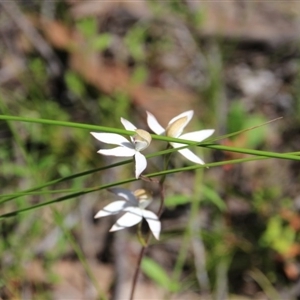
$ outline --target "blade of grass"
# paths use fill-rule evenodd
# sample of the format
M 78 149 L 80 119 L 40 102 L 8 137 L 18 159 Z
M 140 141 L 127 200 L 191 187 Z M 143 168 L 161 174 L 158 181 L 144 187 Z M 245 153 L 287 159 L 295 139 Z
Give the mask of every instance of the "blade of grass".
M 71 199 L 86 194 L 104 189 L 106 189 L 114 186 L 131 182 L 136 180 L 136 178 L 129 178 L 131 179 L 123 180 L 121 183 L 119 182 L 114 183 L 105 185 L 99 187 L 86 189 L 82 191 L 76 193 L 72 193 L 68 195 L 63 196 L 53 200 L 51 200 L 34 205 L 16 211 L 12 211 L 12 212 L 0 215 L 0 219 L 2 219 L 8 217 L 12 217 L 24 212 L 31 210 L 32 210 L 45 206 L 56 203 Z
M 0 120 L 15 121 L 35 123 L 39 124 L 61 126 L 75 128 L 90 130 L 94 130 L 104 132 L 121 134 L 128 135 L 132 135 L 136 132 L 126 130 L 102 126 L 86 124 L 73 122 L 61 121 L 45 119 L 33 118 L 22 117 L 7 115 L 0 115 Z M 203 144 L 198 142 L 187 140 L 169 137 L 160 135 L 150 134 L 154 140 L 160 140 L 168 142 L 173 142 L 180 143 L 188 145 L 194 145 L 198 146 Z M 253 130 L 261 126 L 263 126 L 281 118 L 278 118 L 257 126 L 245 129 L 219 137 L 209 139 L 205 142 L 211 142 L 222 139 L 234 136 L 250 130 Z
M 132 159 L 128 160 L 127 160 L 110 165 L 85 171 L 68 176 L 59 178 L 48 182 L 44 184 L 25 190 L 24 191 L 19 193 L 28 193 L 33 192 L 40 189 L 62 182 L 69 180 L 71 180 L 79 177 L 88 175 L 111 168 L 119 166 L 128 163 L 132 162 Z M 16 196 L 4 195 L 3 197 L 7 196 L 8 198 L 0 201 L 0 205 L 8 201 L 15 199 L 21 196 Z
M 69 189 L 65 189 L 51 190 L 47 190 L 32 192 L 19 192 L 10 194 L 0 195 L 0 198 L 5 197 L 9 197 L 13 198 L 11 200 L 24 196 L 41 195 L 57 194 L 62 193 L 66 193 L 70 192 L 75 193 L 86 190 L 87 189 L 75 189 L 71 188 Z M 1 205 L 1 201 L 0 203 Z
M 281 297 L 278 291 L 274 288 L 272 284 L 265 274 L 264 274 L 258 269 L 256 268 L 248 272 L 248 273 L 254 280 L 262 289 L 269 299 L 280 299 Z
M 283 119 L 283 117 L 279 117 L 272 120 L 266 122 L 259 125 L 244 129 L 231 133 L 217 137 L 218 138 L 210 138 L 209 141 L 212 142 L 220 140 L 227 138 L 232 137 L 236 135 L 244 133 L 248 131 L 254 130 L 263 126 L 265 126 L 276 121 Z
M 188 145 L 192 145 L 204 147 L 214 149 L 241 153 L 254 155 L 258 155 L 276 158 L 289 159 L 296 160 L 300 160 L 300 157 L 288 155 L 289 154 L 280 154 L 271 152 L 255 150 L 246 149 L 233 147 L 222 146 L 213 144 L 204 143 L 200 143 L 192 141 L 181 139 L 167 137 L 165 136 L 151 135 L 153 139 L 161 140 L 169 142 L 173 142 L 182 143 Z M 84 129 L 92 130 L 96 130 L 105 132 L 122 134 L 127 135 L 131 135 L 135 133 L 134 131 L 128 131 L 126 130 L 107 127 L 80 123 L 61 121 L 34 118 L 18 117 L 14 116 L 0 115 L 0 120 L 8 120 L 28 122 L 43 124 L 62 126 Z M 236 134 L 246 131 L 251 130 L 251 127 L 250 129 L 246 129 L 226 136 L 222 136 L 222 138 Z M 252 129 L 258 128 L 257 126 Z M 187 145 L 182 148 L 188 147 Z M 176 150 L 181 149 L 180 147 Z
M 261 156 L 267 158 L 274 158 L 285 159 L 300 160 L 299 156 L 300 152 L 284 153 L 277 153 L 265 151 L 255 150 L 240 148 L 230 147 L 212 144 L 202 144 L 201 146 L 213 149 L 246 154 L 255 155 Z M 98 168 L 78 173 L 68 176 L 56 179 L 48 182 L 42 185 L 37 186 L 27 190 L 25 190 L 19 195 L 14 196 L 8 195 L 1 197 L 8 197 L 8 198 L 1 200 L 0 203 L 1 204 L 14 199 L 17 197 L 23 196 L 22 193 L 28 193 L 65 181 L 88 175 L 97 172 L 105 170 L 111 168 L 119 166 L 132 162 L 132 158 L 121 162 Z M 173 148 L 157 152 L 152 154 L 146 155 L 147 158 L 150 158 L 161 155 L 174 152 L 179 149 L 186 148 L 186 146 L 175 149 Z M 156 176 L 173 173 L 169 170 L 166 170 L 167 173 L 159 172 L 154 176 Z M 194 166 L 190 167 L 186 167 L 188 168 L 182 170 L 191 170 L 199 168 L 199 166 Z M 200 167 L 204 167 L 215 166 L 217 165 L 211 164 L 201 165 Z M 246 158 L 245 161 L 249 161 Z M 258 157 L 254 159 L 259 159 Z M 229 162 L 225 162 L 226 164 Z
M 125 160 L 117 163 L 102 167 L 89 170 L 81 172 L 68 176 L 59 178 L 26 190 L 16 193 L 4 195 L 1 195 L 0 198 L 7 198 L 5 199 L 0 200 L 0 205 L 9 201 L 28 194 L 28 195 L 33 194 L 35 194 L 31 192 L 33 192 L 65 181 L 70 180 L 84 176 L 85 176 L 98 172 L 115 167 L 130 163 L 134 160 L 133 159 Z M 154 157 L 160 155 L 164 155 L 164 154 L 172 152 L 177 151 L 176 149 L 168 149 L 170 150 L 165 150 L 154 153 L 146 156 L 148 158 Z
M 90 130 L 94 130 L 112 133 L 122 134 L 126 135 L 135 133 L 132 131 L 128 131 L 123 129 L 119 129 L 101 126 L 95 125 L 86 124 L 73 122 L 61 121 L 45 119 L 35 118 L 20 117 L 14 116 L 4 115 L 0 115 L 0 120 L 15 121 L 34 123 L 48 125 L 62 126 L 67 127 L 83 129 Z
M 67 200 L 86 194 L 104 189 L 107 189 L 116 186 L 136 181 L 136 178 L 129 178 L 121 181 L 108 184 L 98 187 L 89 188 L 76 193 L 74 193 L 60 197 L 56 199 L 45 202 L 30 206 L 20 210 L 14 211 L 0 215 L 0 219 L 16 216 L 17 214 L 36 209 L 41 207 L 60 202 Z M 149 174 L 144 177 L 150 178 L 163 175 L 192 170 L 199 169 L 197 168 L 213 167 L 220 166 L 228 164 L 234 164 L 248 162 L 256 160 L 267 159 L 266 157 L 254 157 L 250 158 L 247 158 L 231 160 L 219 162 L 212 163 L 204 165 L 196 165 L 188 167 L 162 171 L 154 173 Z
M 149 178 L 153 177 L 175 173 L 183 171 L 188 171 L 206 167 L 213 167 L 220 166 L 228 164 L 233 164 L 245 162 L 262 159 L 271 158 L 291 159 L 294 158 L 300 159 L 300 157 L 294 155 L 296 154 L 300 155 L 300 152 L 295 152 L 284 154 L 280 154 L 269 152 L 264 151 L 252 150 L 239 149 L 244 153 L 256 155 L 260 154 L 264 156 L 232 160 L 220 162 L 211 163 L 203 165 L 195 165 L 188 167 L 162 171 L 146 175 L 144 176 Z M 82 172 L 69 176 L 60 178 L 46 183 L 42 185 L 11 195 L 4 195 L 1 197 L 9 197 L 4 199 L 0 200 L 0 204 L 3 204 L 9 201 L 13 200 L 26 194 L 60 182 L 73 179 L 78 177 L 87 175 L 110 168 L 122 165 L 133 161 L 130 159 L 111 165 Z M 148 158 L 163 154 L 173 152 L 178 150 L 175 149 L 169 149 L 145 156 Z M 218 149 L 222 149 L 224 150 L 231 147 L 220 146 L 216 145 L 208 145 Z M 138 180 L 130 178 L 130 181 L 122 181 L 112 185 L 114 186 L 128 182 L 132 182 Z M 89 190 L 83 192 L 88 194 Z M 94 187 L 90 190 L 94 191 Z M 81 193 L 75 193 L 77 195 Z
M 278 153 L 266 151 L 248 149 L 233 147 L 229 147 L 220 145 L 212 144 L 202 144 L 201 146 L 203 147 L 212 149 L 238 153 L 254 155 L 267 157 L 272 158 L 286 159 L 293 160 L 300 160 L 300 156 L 296 156 L 300 154 L 300 152 L 293 152 L 293 154 L 289 153 Z

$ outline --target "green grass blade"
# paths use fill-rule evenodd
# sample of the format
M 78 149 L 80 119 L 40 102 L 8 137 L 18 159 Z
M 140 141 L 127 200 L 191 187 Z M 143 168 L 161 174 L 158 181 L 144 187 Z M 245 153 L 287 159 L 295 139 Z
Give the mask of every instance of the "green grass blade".
M 115 186 L 135 181 L 137 179 L 133 178 L 129 178 L 131 179 L 124 180 L 120 182 L 116 182 L 111 184 L 107 184 L 99 187 L 95 187 L 86 189 L 79 192 L 73 193 L 51 200 L 34 205 L 25 208 L 0 215 L 0 219 L 6 218 L 8 217 L 12 217 L 24 212 L 36 209 L 45 206 L 56 203 L 65 201 L 86 194 Z
M 36 209 L 41 207 L 70 199 L 89 193 L 101 190 L 128 183 L 133 182 L 137 180 L 136 178 L 131 178 L 124 180 L 104 185 L 99 187 L 86 189 L 79 192 L 68 194 L 70 195 L 63 196 L 56 199 L 41 203 L 19 210 L 4 214 L 0 215 L 0 219 L 10 217 L 16 216 L 17 214 Z M 244 158 L 239 159 L 229 160 L 220 162 L 216 162 L 203 165 L 195 165 L 188 167 L 166 170 L 145 175 L 145 177 L 151 178 L 163 175 L 171 174 L 180 172 L 189 171 L 201 168 L 211 167 L 224 166 L 222 165 L 232 164 L 243 163 L 252 161 L 265 159 L 269 159 L 271 157 L 263 157 L 262 156 L 258 157 Z M 290 154 L 295 154 L 294 152 Z
M 106 166 L 85 171 L 68 176 L 59 178 L 48 182 L 44 184 L 25 190 L 15 194 L 23 194 L 33 192 L 58 183 L 84 176 L 89 175 L 93 173 L 105 170 L 111 168 L 126 164 L 132 162 L 132 158 L 124 161 L 113 164 Z M 7 195 L 3 197 L 9 197 L 7 198 L 0 200 L 0 204 L 2 204 L 9 201 L 17 198 L 24 195 L 17 195 L 13 196 Z
M 29 211 L 45 206 L 56 203 L 65 201 L 86 194 L 117 186 L 136 181 L 136 178 L 129 178 L 121 181 L 103 185 L 104 186 L 90 188 L 74 193 L 57 198 L 56 199 L 34 205 L 18 210 L 7 213 L 0 215 L 0 219 L 8 218 L 9 217 L 13 217 L 19 214 L 24 212 Z M 267 159 L 264 157 L 256 157 L 252 158 L 248 158 L 225 161 L 207 164 L 205 165 L 196 165 L 188 167 L 181 168 L 163 171 L 149 174 L 144 177 L 150 178 L 168 174 L 176 173 L 185 171 L 194 170 L 199 168 L 212 167 L 220 166 L 228 164 L 233 164 L 252 161 L 262 159 Z
M 34 123 L 47 125 L 51 125 L 67 127 L 83 129 L 88 130 L 93 130 L 111 133 L 123 134 L 126 135 L 134 133 L 134 132 L 121 129 L 107 127 L 95 125 L 73 122 L 61 121 L 45 119 L 35 118 L 20 117 L 14 116 L 4 115 L 0 115 L 0 120 L 15 121 Z
M 174 142 L 181 143 L 187 145 L 182 147 L 183 148 L 190 146 L 199 146 L 219 150 L 248 154 L 268 157 L 285 159 L 300 160 L 300 157 L 295 156 L 287 154 L 282 154 L 264 151 L 254 150 L 232 147 L 223 146 L 214 144 L 208 144 L 209 140 L 203 143 L 196 142 L 187 140 L 168 137 L 164 136 L 155 135 L 151 134 L 152 138 L 158 140 L 169 142 Z M 12 116 L 4 115 L 0 115 L 0 120 L 6 120 L 27 122 L 43 124 L 70 127 L 91 130 L 128 135 L 132 135 L 136 132 L 126 130 L 94 125 L 80 123 L 61 121 L 52 120 L 35 118 L 31 118 Z M 231 136 L 238 133 L 246 131 L 251 129 L 247 129 L 238 132 L 230 134 L 226 136 Z M 218 137 L 213 140 L 219 139 Z
M 300 154 L 300 152 L 286 153 L 277 153 L 273 152 L 256 150 L 241 148 L 224 146 L 220 145 L 212 144 L 203 144 L 200 146 L 207 148 L 218 150 L 226 151 L 229 152 L 233 152 L 252 155 L 261 156 L 272 158 L 286 159 L 293 160 L 300 160 L 300 156 L 296 156 Z

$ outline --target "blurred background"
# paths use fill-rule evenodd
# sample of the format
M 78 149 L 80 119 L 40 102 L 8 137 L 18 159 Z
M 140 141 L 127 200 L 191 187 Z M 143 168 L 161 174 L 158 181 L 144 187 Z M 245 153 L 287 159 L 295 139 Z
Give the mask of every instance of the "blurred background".
M 193 109 L 195 114 L 188 131 L 215 128 L 218 136 L 259 125 L 279 117 L 283 119 L 219 142 L 224 145 L 278 152 L 300 151 L 300 67 L 299 63 L 300 1 L 197 1 L 183 0 L 161 1 L 30 0 L 10 1 L 0 0 L 0 113 L 9 115 L 84 123 L 121 128 L 120 117 L 128 119 L 138 127 L 148 130 L 145 110 L 151 111 L 164 126 L 177 114 Z M 162 236 L 160 242 L 153 241 L 147 252 L 136 293 L 136 299 L 300 299 L 300 273 L 299 254 L 300 207 L 299 162 L 269 159 L 170 175 L 166 181 L 166 208 L 162 216 Z M 95 212 L 117 198 L 103 190 L 1 220 L 0 225 L 0 299 L 128 299 L 133 274 L 140 247 L 135 234 L 136 228 L 115 233 L 107 232 L 116 219 L 109 217 L 94 221 Z M 55 179 L 116 162 L 115 158 L 99 156 L 96 152 L 102 146 L 85 130 L 39 124 L 1 121 L 0 131 L 1 195 L 0 215 L 65 195 L 61 190 L 76 191 L 132 177 L 133 166 L 120 167 L 59 183 L 40 193 L 5 202 L 3 196 L 25 190 Z M 247 157 L 241 154 L 199 149 L 192 149 L 208 162 Z M 153 211 L 159 207 L 157 185 L 136 182 L 122 187 L 133 188 L 147 187 L 154 192 Z M 188 162 L 175 152 L 171 158 L 171 168 L 189 166 Z M 160 158 L 149 159 L 147 173 L 161 169 Z M 165 145 L 154 141 L 148 152 L 163 150 Z

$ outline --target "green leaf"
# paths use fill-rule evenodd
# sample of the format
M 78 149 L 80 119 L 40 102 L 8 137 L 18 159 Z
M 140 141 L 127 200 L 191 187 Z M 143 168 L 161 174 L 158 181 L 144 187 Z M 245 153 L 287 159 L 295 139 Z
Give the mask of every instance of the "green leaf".
M 221 212 L 226 211 L 227 207 L 223 200 L 218 194 L 215 190 L 208 186 L 203 186 L 202 189 L 203 198 L 204 198 L 203 202 L 208 202 L 214 204 Z M 189 197 L 185 195 L 178 194 L 180 195 L 175 194 L 177 195 L 173 195 L 166 197 L 164 205 L 165 204 L 166 207 L 173 207 L 179 205 L 183 205 L 189 203 L 194 200 L 190 197 Z
M 142 83 L 146 81 L 148 76 L 148 72 L 147 68 L 143 65 L 140 65 L 135 68 L 133 73 L 131 77 L 132 82 L 138 84 L 138 83 Z
M 256 128 L 256 130 L 252 130 L 247 132 L 247 147 L 252 148 L 254 148 L 260 145 L 266 138 L 267 132 L 267 128 L 263 126 L 261 126 Z M 265 122 L 266 122 L 266 120 L 263 116 L 259 115 L 255 115 L 250 118 L 246 119 L 244 126 L 244 128 L 254 127 Z
M 216 206 L 217 206 L 220 211 L 223 212 L 227 210 L 227 207 L 224 201 L 223 200 L 214 189 L 208 186 L 203 185 L 202 187 L 202 191 L 204 198 L 208 199 L 206 200 L 212 203 Z
M 174 292 L 179 291 L 179 286 L 171 280 L 169 274 L 167 274 L 165 270 L 157 263 L 153 260 L 147 257 L 144 257 L 142 261 L 141 268 L 142 270 L 145 274 L 159 285 L 169 291 Z
M 67 85 L 67 86 L 76 96 L 80 97 L 84 95 L 85 93 L 85 87 L 82 81 L 79 77 L 78 75 L 77 75 L 73 72 L 67 71 L 65 77 L 65 81 Z
M 287 225 L 285 225 L 283 220 L 278 216 L 275 216 L 269 219 L 268 223 L 267 228 L 264 233 L 260 240 L 260 244 L 264 247 L 271 247 L 276 251 L 280 253 L 284 254 L 288 251 L 295 241 L 296 234 L 295 230 L 291 227 Z
M 191 198 L 184 195 L 178 194 L 180 195 L 172 195 L 165 198 L 165 202 L 164 203 L 166 207 L 173 207 L 179 205 L 183 205 L 191 202 Z
M 93 37 L 97 32 L 97 23 L 95 18 L 87 18 L 79 21 L 76 25 L 79 30 L 87 37 Z
M 244 122 L 247 118 L 247 115 L 245 111 L 244 107 L 240 101 L 236 102 L 233 102 L 230 107 L 230 110 L 228 114 L 228 121 L 227 128 L 229 132 L 232 132 L 240 130 L 244 128 L 243 126 Z
M 107 33 L 104 33 L 98 36 L 93 39 L 92 44 L 93 49 L 101 51 L 107 48 L 110 44 L 112 40 L 112 36 L 111 35 Z

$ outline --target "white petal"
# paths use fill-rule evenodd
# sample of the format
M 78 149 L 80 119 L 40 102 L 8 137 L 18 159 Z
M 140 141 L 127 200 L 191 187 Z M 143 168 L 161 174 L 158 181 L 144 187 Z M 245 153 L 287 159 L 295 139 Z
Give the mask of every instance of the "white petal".
M 107 205 L 94 216 L 94 218 L 98 218 L 110 215 L 116 214 L 122 211 L 125 207 L 127 203 L 126 201 L 120 200 L 121 201 L 116 201 L 111 203 Z
M 137 127 L 127 120 L 123 118 L 121 118 L 121 121 L 126 130 L 133 131 L 134 131 L 138 128 Z
M 104 143 L 118 145 L 122 145 L 126 146 L 127 145 L 131 143 L 124 137 L 118 134 L 110 133 L 102 133 L 90 132 L 96 139 Z
M 115 231 L 119 230 L 136 225 L 137 224 L 142 221 L 142 216 L 138 214 L 134 214 L 130 212 L 126 212 L 121 218 L 120 217 L 110 230 L 111 231 Z
M 204 161 L 197 156 L 191 151 L 188 149 L 182 149 L 177 151 L 184 156 L 184 157 L 193 162 L 199 164 L 205 164 Z
M 216 130 L 212 129 L 205 129 L 207 130 L 203 130 L 187 133 L 183 134 L 179 137 L 178 138 L 192 141 L 199 142 L 200 142 L 211 136 L 214 132 Z
M 157 240 L 159 239 L 159 237 L 161 229 L 161 223 L 156 215 L 152 212 L 147 210 L 143 210 L 143 216 L 146 220 L 152 233 Z
M 121 188 L 110 188 L 108 190 L 116 195 L 125 199 L 129 202 L 133 204 L 136 204 L 137 207 L 138 203 L 138 202 L 135 196 L 130 190 Z
M 134 155 L 136 151 L 133 149 L 132 149 L 125 147 L 115 147 L 117 148 L 109 149 L 102 149 L 97 152 L 103 155 L 111 156 L 124 157 L 130 157 L 134 156 Z
M 192 119 L 194 112 L 193 110 L 189 110 L 189 111 L 184 112 L 173 118 L 172 118 L 168 124 L 168 126 L 169 126 L 177 120 L 185 117 L 187 118 L 185 123 L 182 126 L 182 131 L 190 121 Z
M 165 131 L 165 129 L 159 124 L 157 120 L 154 116 L 154 115 L 147 111 L 146 110 L 147 116 L 147 122 L 149 127 L 155 134 L 160 135 L 164 133 Z
M 147 161 L 144 155 L 139 152 L 136 152 L 135 155 L 135 174 L 136 178 L 139 178 L 140 174 L 146 169 L 147 165 Z

